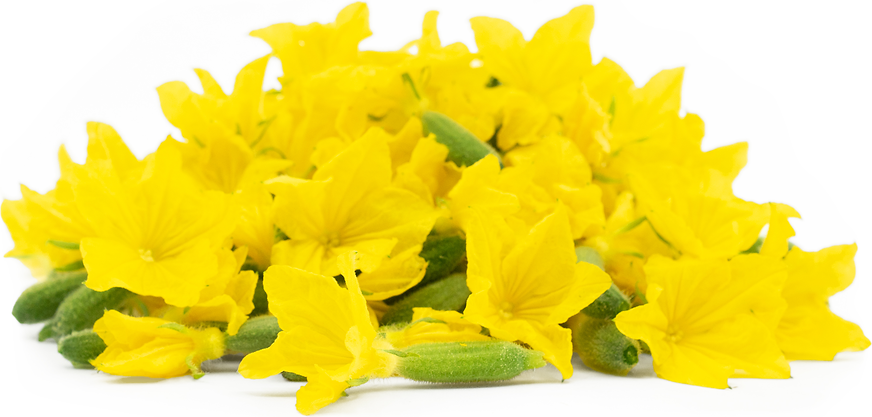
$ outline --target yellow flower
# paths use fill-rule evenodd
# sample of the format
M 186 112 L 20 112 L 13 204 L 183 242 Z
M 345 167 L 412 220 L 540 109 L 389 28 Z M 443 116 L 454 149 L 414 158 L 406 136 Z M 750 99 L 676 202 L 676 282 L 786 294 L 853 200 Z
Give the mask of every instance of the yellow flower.
M 611 151 L 611 131 L 609 126 L 610 116 L 597 101 L 592 98 L 588 92 L 587 88 L 583 83 L 577 99 L 564 118 L 563 134 L 574 141 L 587 160 L 594 166 L 600 166 L 605 158 Z
M 506 154 L 506 161 L 511 167 L 505 169 L 501 175 L 515 176 L 515 179 L 507 181 L 510 188 L 522 184 L 524 179 L 532 179 L 532 186 L 515 192 L 521 202 L 522 210 L 516 215 L 532 225 L 541 220 L 545 214 L 552 212 L 558 201 L 565 204 L 569 215 L 573 238 L 578 239 L 585 235 L 590 235 L 599 231 L 605 223 L 600 188 L 592 183 L 591 172 L 588 163 L 573 142 L 561 136 L 550 136 L 531 146 L 519 147 Z
M 448 193 L 460 179 L 462 169 L 452 162 L 446 160 L 448 153 L 447 147 L 435 141 L 432 137 L 419 139 L 410 154 L 408 162 L 397 167 L 396 175 L 392 183 L 398 187 L 407 189 L 417 194 L 425 201 L 431 202 L 435 206 L 440 206 L 440 200 L 446 199 Z
M 843 319 L 830 311 L 828 300 L 831 296 L 847 288 L 852 282 L 855 275 L 854 257 L 858 247 L 854 244 L 829 247 L 817 252 L 806 252 L 797 247 L 790 250 L 785 259 L 788 266 L 788 279 L 785 285 L 783 295 L 788 305 L 776 333 L 779 345 L 789 360 L 832 360 L 837 352 L 864 350 L 870 346 L 870 342 L 859 326 Z
M 870 342 L 859 326 L 841 318 L 830 310 L 828 298 L 844 290 L 852 283 L 856 272 L 854 260 L 858 245 L 841 245 L 829 247 L 816 252 L 806 252 L 797 247 L 788 250 L 788 239 L 796 234 L 787 219 L 791 217 L 799 218 L 799 213 L 787 205 L 770 203 L 771 214 L 769 231 L 761 249 L 761 254 L 779 259 L 783 258 L 788 270 L 788 277 L 782 294 L 787 302 L 787 309 L 775 333 L 780 347 L 788 360 L 832 360 L 838 352 L 864 350 L 870 346 Z
M 182 154 L 186 170 L 206 188 L 231 193 L 243 188 L 247 185 L 275 177 L 279 171 L 286 169 L 294 163 L 284 159 L 286 150 L 285 138 L 291 135 L 289 119 L 292 115 L 274 104 L 276 94 L 268 95 L 262 91 L 264 74 L 269 55 L 252 62 L 242 69 L 237 77 L 233 93 L 228 97 L 207 71 L 196 70 L 205 91 L 202 95 L 194 93 L 182 82 L 170 82 L 159 87 L 158 91 L 165 116 L 175 126 L 179 128 L 188 142 L 182 143 L 169 139 L 166 146 L 173 146 Z M 283 159 L 269 159 L 277 156 Z
M 768 203 L 770 216 L 769 221 L 769 229 L 766 237 L 760 249 L 760 255 L 771 256 L 782 258 L 786 256 L 789 250 L 789 239 L 796 234 L 789 222 L 788 218 L 800 218 L 800 214 L 794 209 L 788 205 L 775 203 Z
M 94 324 L 94 332 L 100 336 L 108 347 L 90 363 L 97 369 L 108 374 L 127 376 L 141 376 L 155 378 L 169 378 L 184 375 L 190 371 L 196 379 L 204 375 L 199 366 L 203 361 L 220 358 L 224 353 L 224 335 L 216 328 L 208 328 L 201 330 L 188 328 L 179 324 L 156 318 L 144 317 L 136 318 L 124 315 L 114 310 L 109 310 Z
M 581 93 L 570 115 L 565 117 L 566 123 L 565 134 L 575 142 L 593 164 L 594 177 L 604 190 L 603 203 L 607 214 L 613 210 L 613 199 L 627 188 L 626 176 L 633 173 L 656 182 L 666 181 L 672 182 L 703 177 L 710 183 L 704 188 L 723 197 L 732 197 L 730 184 L 746 161 L 747 144 L 739 143 L 703 153 L 699 147 L 704 134 L 704 122 L 695 114 L 680 115 L 681 87 L 684 71 L 680 68 L 659 72 L 641 88 L 636 88 L 631 78 L 613 61 L 604 59 L 584 77 Z M 605 129 L 599 112 L 604 110 L 607 121 Z
M 300 80 L 333 67 L 351 65 L 358 61 L 358 43 L 371 35 L 368 19 L 369 13 L 365 3 L 353 3 L 340 11 L 334 23 L 324 24 L 314 23 L 304 26 L 288 23 L 275 24 L 265 28 L 253 31 L 251 35 L 267 42 L 281 61 L 284 73 L 283 84 Z
M 256 158 L 253 152 L 240 136 L 216 137 L 206 145 L 202 146 L 192 142 L 184 143 L 178 142 L 171 138 L 167 139 L 163 146 L 175 148 L 182 156 L 185 172 L 198 181 L 204 189 L 233 193 L 250 186 L 259 184 L 277 176 L 292 165 L 292 161 L 281 159 L 272 159 Z
M 227 323 L 226 334 L 235 335 L 240 327 L 247 319 L 250 312 L 254 309 L 253 298 L 257 282 L 259 278 L 257 273 L 253 271 L 239 271 L 246 258 L 247 249 L 243 248 L 232 252 L 225 249 L 218 252 L 218 273 L 206 281 L 205 288 L 201 289 L 199 301 L 194 305 L 183 307 L 175 307 L 169 306 L 161 313 L 164 319 L 187 325 L 193 325 L 205 322 L 222 322 Z
M 593 7 L 581 6 L 572 10 L 566 15 L 548 22 L 540 28 L 529 42 L 524 39 L 520 31 L 507 22 L 499 19 L 484 17 L 474 17 L 471 21 L 477 45 L 486 69 L 507 89 L 500 130 L 497 134 L 497 141 L 500 149 L 510 149 L 516 144 L 526 144 L 534 142 L 541 133 L 558 130 L 559 123 L 556 116 L 568 110 L 575 99 L 582 76 L 592 68 L 589 41 L 594 19 Z
M 448 194 L 452 219 L 459 224 L 463 224 L 467 216 L 474 211 L 482 211 L 502 216 L 513 214 L 520 210 L 519 198 L 514 194 L 505 190 L 505 177 L 501 175 L 500 163 L 494 155 L 487 155 L 476 163 L 464 169 L 460 179 Z
M 648 283 L 647 296 L 648 304 L 622 312 L 615 318 L 615 323 L 621 332 L 631 338 L 643 340 L 650 347 L 657 375 L 670 381 L 715 388 L 728 388 L 727 379 L 738 377 L 763 378 L 788 378 L 790 374 L 789 366 L 778 346 L 773 332 L 785 308 L 785 303 L 780 294 L 787 273 L 780 262 L 758 255 L 740 255 L 728 262 L 721 260 L 695 260 L 675 261 L 659 256 L 652 257 L 645 267 Z
M 84 168 L 87 172 L 74 187 L 76 204 L 82 215 L 94 229 L 94 234 L 84 238 L 81 243 L 84 264 L 89 273 L 86 285 L 94 290 L 103 291 L 115 287 L 122 287 L 141 295 L 162 297 L 169 305 L 188 306 L 195 304 L 206 281 L 217 273 L 218 260 L 215 253 L 232 232 L 238 215 L 228 196 L 216 191 L 202 191 L 182 171 L 181 160 L 177 152 L 167 147 L 160 147 L 157 152 L 146 159 L 146 165 L 139 175 L 122 177 L 112 170 L 117 162 L 109 161 Z
M 684 185 L 676 186 L 672 184 L 656 183 L 652 180 L 633 176 L 633 189 L 643 208 L 643 213 L 659 236 L 684 255 L 701 259 L 726 259 L 736 255 L 752 246 L 766 222 L 768 215 L 768 207 L 734 197 L 706 194 L 706 190 Z
M 234 194 L 233 198 L 240 209 L 241 215 L 237 222 L 236 229 L 233 233 L 233 243 L 238 247 L 248 247 L 248 255 L 260 271 L 264 271 L 269 267 L 272 250 L 275 240 L 276 232 L 272 217 L 272 210 L 273 198 L 264 184 L 254 184 Z
M 371 272 L 384 261 L 421 245 L 432 228 L 437 214 L 430 205 L 409 191 L 391 187 L 391 163 L 385 133 L 379 129 L 374 128 L 318 170 L 310 181 L 281 177 L 270 182 L 271 191 L 276 195 L 274 206 L 275 223 L 290 239 L 279 242 L 273 247 L 272 260 L 273 265 L 287 265 L 331 276 L 338 274 L 336 257 L 351 251 L 359 251 L 366 261 L 361 265 L 364 272 Z
M 43 194 L 37 193 L 22 185 L 22 199 L 17 201 L 5 200 L 0 211 L 15 243 L 15 248 L 5 255 L 20 260 L 28 266 L 35 277 L 42 278 L 53 268 L 73 267 L 83 259 L 78 247 L 82 238 L 93 235 L 93 230 L 77 208 L 73 188 L 77 181 L 77 168 L 62 145 L 59 151 L 61 178 L 57 181 L 55 189 Z M 115 161 L 117 175 L 127 175 L 140 169 L 142 165 L 131 153 L 115 130 L 105 124 L 90 122 L 86 126 L 89 139 L 86 165 L 92 166 L 111 160 Z
M 492 339 L 489 336 L 482 334 L 482 327 L 465 319 L 462 314 L 456 311 L 440 311 L 429 308 L 415 308 L 411 324 L 399 330 L 387 332 L 386 339 L 396 348 L 403 348 L 415 344 L 423 343 L 486 340 Z
M 339 257 L 338 264 L 348 289 L 341 288 L 333 277 L 316 274 L 288 266 L 272 266 L 264 275 L 264 285 L 269 298 L 270 310 L 277 317 L 282 330 L 273 344 L 269 348 L 247 355 L 240 364 L 239 371 L 246 378 L 260 379 L 286 371 L 306 376 L 309 382 L 297 392 L 297 409 L 302 413 L 308 415 L 337 400 L 345 390 L 361 379 L 372 377 L 384 378 L 393 375 L 398 357 L 383 351 L 393 349 L 383 338 L 378 338 L 356 278 L 357 254 L 352 252 Z
M 654 230 L 637 209 L 634 196 L 628 192 L 623 192 L 615 199 L 615 208 L 606 221 L 605 227 L 602 233 L 584 240 L 582 244 L 596 249 L 603 257 L 605 270 L 612 278 L 616 285 L 629 294 L 637 293 L 644 295 L 647 288 L 643 267 L 651 255 L 673 256 L 675 251 L 671 248 L 657 236 Z
M 510 341 L 520 340 L 543 353 L 546 360 L 556 366 L 565 379 L 572 375 L 571 356 L 572 352 L 571 331 L 559 325 L 594 300 L 612 285 L 608 275 L 592 264 L 577 262 L 566 209 L 559 205 L 555 212 L 544 219 L 512 246 L 505 245 L 502 235 L 512 232 L 501 231 L 499 220 L 480 212 L 471 215 L 465 226 L 467 237 L 467 254 L 469 262 L 467 284 L 472 292 L 463 315 L 467 320 L 488 328 L 493 336 Z

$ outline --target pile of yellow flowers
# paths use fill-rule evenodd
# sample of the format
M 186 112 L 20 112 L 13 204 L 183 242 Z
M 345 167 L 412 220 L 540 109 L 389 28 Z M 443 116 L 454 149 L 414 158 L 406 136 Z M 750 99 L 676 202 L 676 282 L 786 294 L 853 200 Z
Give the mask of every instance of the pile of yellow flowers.
M 592 370 L 625 376 L 643 354 L 651 353 L 656 374 L 669 381 L 725 389 L 729 378 L 790 378 L 790 360 L 832 360 L 837 352 L 863 350 L 871 344 L 858 326 L 832 314 L 826 301 L 853 281 L 856 245 L 841 245 L 809 253 L 789 243 L 796 211 L 783 203 L 756 204 L 734 196 L 731 184 L 746 163 L 747 143 L 701 151 L 704 126 L 699 116 L 680 112 L 683 68 L 662 71 L 640 88 L 609 58 L 593 65 L 588 42 L 594 19 L 593 7 L 581 6 L 543 25 L 529 41 L 507 21 L 485 17 L 471 19 L 478 53 L 459 43 L 442 46 L 436 28 L 437 12 L 425 15 L 421 37 L 395 52 L 360 51 L 359 42 L 371 35 L 366 4 L 355 3 L 342 10 L 332 24 L 277 24 L 251 33 L 269 44 L 273 52 L 243 67 L 229 95 L 205 70 L 197 70 L 203 94 L 177 81 L 158 87 L 161 106 L 168 121 L 182 132 L 139 161 L 110 126 L 90 122 L 87 161 L 74 164 L 62 146 L 59 153 L 61 176 L 54 189 L 42 195 L 22 186 L 23 199 L 2 202 L 2 217 L 16 245 L 6 256 L 21 260 L 40 281 L 21 295 L 12 312 L 21 323 L 46 322 L 39 338 L 57 340 L 59 351 L 77 367 L 93 367 L 107 374 L 161 378 L 203 374 L 201 362 L 244 353 L 238 372 L 248 379 L 282 374 L 290 380 L 307 381 L 297 394 L 297 410 L 309 415 L 371 378 L 401 377 L 421 381 L 457 383 L 505 380 L 549 363 L 570 379 L 573 351 Z M 282 64 L 281 90 L 262 91 L 267 62 L 275 56 Z

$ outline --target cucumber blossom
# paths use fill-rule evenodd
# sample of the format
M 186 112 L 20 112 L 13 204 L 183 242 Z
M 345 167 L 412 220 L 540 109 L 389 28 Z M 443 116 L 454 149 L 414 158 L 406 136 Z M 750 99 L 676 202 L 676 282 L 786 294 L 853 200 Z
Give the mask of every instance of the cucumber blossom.
M 453 310 L 458 311 L 464 307 L 467 299 L 471 293 L 466 285 L 466 275 L 462 273 L 457 273 L 423 287 L 390 306 L 381 319 L 381 325 L 387 325 L 405 322 L 410 322 L 413 316 L 413 307 L 427 307 L 444 311 Z
M 568 324 L 572 332 L 573 349 L 578 353 L 584 364 L 593 370 L 609 374 L 624 376 L 637 364 L 640 350 L 639 342 L 629 338 L 621 333 L 611 319 L 602 319 L 592 318 L 582 313 L 571 318 Z
M 52 318 L 59 306 L 67 296 L 80 287 L 87 277 L 87 272 L 81 271 L 79 272 L 54 274 L 53 278 L 33 285 L 22 292 L 13 307 L 12 314 L 19 323 L 36 323 Z
M 50 323 L 51 327 L 51 336 L 57 340 L 74 332 L 91 328 L 96 321 L 102 317 L 105 310 L 117 309 L 125 303 L 133 294 L 124 288 L 113 288 L 102 292 L 98 292 L 84 286 L 81 286 L 70 294 L 59 306 Z M 40 336 L 42 341 L 43 334 L 41 331 Z
M 91 330 L 85 330 L 83 331 L 75 332 L 60 339 L 58 343 L 58 351 L 64 358 L 68 360 L 77 368 L 93 368 L 90 362 L 98 357 L 107 347 L 103 340 L 95 333 Z
M 527 349 L 511 342 L 494 339 L 483 341 L 425 343 L 409 346 L 401 351 L 404 355 L 400 359 L 397 372 L 402 377 L 417 381 L 445 383 L 465 383 L 510 380 L 526 370 L 542 367 L 546 363 L 541 352 Z
M 274 342 L 281 330 L 276 317 L 267 315 L 248 319 L 239 329 L 235 335 L 227 337 L 225 341 L 225 347 L 228 353 L 242 353 L 246 354 L 267 348 Z
M 427 111 L 420 117 L 426 134 L 431 133 L 435 135 L 436 141 L 446 146 L 449 150 L 448 159 L 459 166 L 468 166 L 472 165 L 489 154 L 496 156 L 502 167 L 502 160 L 498 153 L 491 146 L 480 140 L 468 130 L 445 115 L 437 112 Z

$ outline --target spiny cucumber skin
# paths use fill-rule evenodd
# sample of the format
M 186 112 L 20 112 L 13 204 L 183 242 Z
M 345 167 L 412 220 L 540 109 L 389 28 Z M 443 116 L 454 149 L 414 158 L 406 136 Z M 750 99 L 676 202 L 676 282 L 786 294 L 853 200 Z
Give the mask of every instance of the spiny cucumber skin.
M 448 159 L 459 166 L 468 166 L 472 165 L 489 154 L 496 155 L 502 167 L 501 159 L 497 152 L 462 126 L 443 114 L 431 111 L 427 111 L 422 114 L 421 120 L 426 133 L 433 133 L 436 137 L 436 141 L 446 146 L 449 150 Z
M 95 322 L 102 317 L 105 310 L 117 309 L 134 294 L 123 288 L 114 288 L 101 292 L 82 286 L 70 294 L 60 305 L 51 322 L 52 336 L 57 340 L 76 331 L 92 328 Z
M 230 353 L 242 353 L 246 354 L 267 348 L 275 341 L 281 329 L 279 325 L 276 317 L 267 315 L 251 318 L 243 324 L 235 335 L 227 337 L 225 341 L 225 348 Z
M 74 273 L 54 274 L 55 278 L 44 281 L 33 285 L 22 292 L 12 309 L 12 313 L 18 322 L 23 324 L 38 323 L 52 318 L 63 300 L 80 286 L 87 278 L 87 272 L 82 271 Z
M 427 239 L 424 243 L 419 256 L 428 262 L 427 268 L 425 274 L 420 283 L 416 285 L 402 294 L 385 300 L 385 303 L 389 305 L 395 304 L 410 294 L 425 286 L 448 276 L 457 266 L 465 255 L 465 240 L 458 236 L 436 236 Z
M 400 376 L 416 381 L 446 383 L 469 383 L 511 380 L 525 370 L 534 369 L 546 365 L 541 352 L 524 348 L 514 343 L 494 339 L 487 341 L 424 343 L 410 346 L 402 350 L 408 356 L 401 358 L 397 371 Z
M 573 347 L 587 367 L 600 372 L 614 375 L 625 376 L 637 364 L 640 347 L 638 341 L 629 338 L 622 334 L 611 319 L 595 319 L 580 314 L 571 320 Z
M 107 347 L 103 340 L 95 333 L 91 330 L 77 331 L 60 339 L 58 343 L 58 351 L 63 357 L 71 362 L 76 368 L 91 368 L 90 362 L 98 357 Z
M 458 272 L 443 279 L 430 284 L 410 294 L 390 307 L 385 313 L 381 321 L 381 325 L 387 325 L 412 321 L 414 307 L 428 307 L 438 310 L 446 311 L 451 310 L 459 311 L 466 303 L 467 299 L 471 293 L 466 285 L 466 275 Z
M 284 377 L 285 380 L 293 382 L 307 382 L 307 377 L 292 372 L 288 372 L 284 371 L 280 374 Z
M 612 319 L 622 311 L 628 310 L 631 304 L 627 296 L 622 293 L 618 287 L 612 284 L 612 286 L 589 305 L 582 310 L 582 313 L 590 317 L 600 319 Z

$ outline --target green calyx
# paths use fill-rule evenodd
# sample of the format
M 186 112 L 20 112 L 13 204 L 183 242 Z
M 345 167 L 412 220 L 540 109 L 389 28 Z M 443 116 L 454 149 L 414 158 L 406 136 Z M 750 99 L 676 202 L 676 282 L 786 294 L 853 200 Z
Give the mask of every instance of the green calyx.
M 281 374 L 285 380 L 293 382 L 307 382 L 307 378 L 304 376 L 292 372 L 288 372 L 284 371 Z
M 19 323 L 35 323 L 47 320 L 53 317 L 61 303 L 87 279 L 87 272 L 54 273 L 48 280 L 36 284 L 28 288 L 21 294 L 13 307 L 12 314 Z
M 446 146 L 449 150 L 448 159 L 459 166 L 469 166 L 490 154 L 496 156 L 502 167 L 502 161 L 497 151 L 487 144 L 480 140 L 467 129 L 443 114 L 431 111 L 425 111 L 421 117 L 425 135 L 431 133 L 436 136 L 436 141 Z
M 103 340 L 95 333 L 91 330 L 82 330 L 84 331 L 75 332 L 60 339 L 58 343 L 58 351 L 64 358 L 68 360 L 77 368 L 93 368 L 91 361 L 97 358 L 107 347 Z
M 471 293 L 466 285 L 466 275 L 462 273 L 457 273 L 423 287 L 414 292 L 392 305 L 385 313 L 381 321 L 381 325 L 387 325 L 411 322 L 413 315 L 413 307 L 428 307 L 438 310 L 446 311 L 451 310 L 460 311 L 465 305 L 467 299 Z
M 546 364 L 541 352 L 527 349 L 515 343 L 495 339 L 484 341 L 425 343 L 413 345 L 401 350 L 408 356 L 401 358 L 396 373 L 405 378 L 418 381 L 444 383 L 468 383 L 510 380 L 526 370 L 539 368 Z
M 124 288 L 113 288 L 106 291 L 98 292 L 84 286 L 80 286 L 61 302 L 52 319 L 39 334 L 39 341 L 44 340 L 50 336 L 57 340 L 74 332 L 91 328 L 98 319 L 102 317 L 105 310 L 119 309 L 133 294 Z
M 395 304 L 410 294 L 432 283 L 447 277 L 457 266 L 465 256 L 465 240 L 458 236 L 453 235 L 451 236 L 431 236 L 424 243 L 419 256 L 428 262 L 425 274 L 420 283 L 400 295 L 386 299 L 385 303 L 389 305 Z
M 281 329 L 275 316 L 264 315 L 247 320 L 239 329 L 235 335 L 229 336 L 225 339 L 225 348 L 228 353 L 237 353 L 248 354 L 269 347 L 276 339 Z
M 640 351 L 640 346 L 638 341 L 629 338 L 622 334 L 611 319 L 601 319 L 593 318 L 581 313 L 570 319 L 568 325 L 572 332 L 573 348 L 579 355 L 585 365 L 593 370 L 609 374 L 624 376 L 637 364 Z

